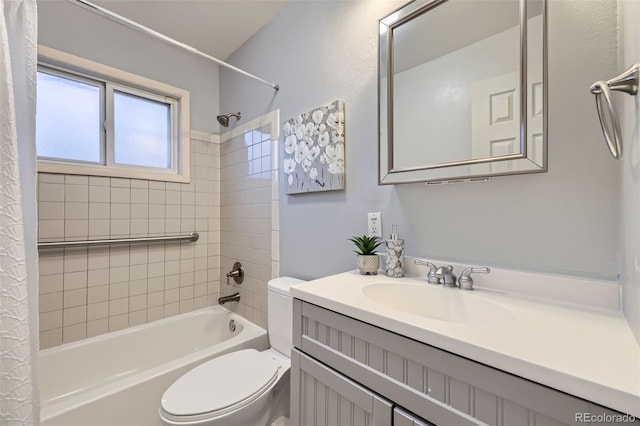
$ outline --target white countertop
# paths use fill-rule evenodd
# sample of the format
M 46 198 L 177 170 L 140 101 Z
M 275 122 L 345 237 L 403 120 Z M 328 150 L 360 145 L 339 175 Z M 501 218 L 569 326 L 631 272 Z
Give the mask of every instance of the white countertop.
M 356 271 L 334 275 L 296 285 L 291 288 L 292 296 L 303 300 L 496 368 L 625 413 L 640 417 L 640 350 L 624 318 L 616 312 L 575 307 L 542 301 L 489 290 L 478 289 L 470 292 L 429 284 L 425 280 L 408 278 L 397 279 L 384 276 L 363 276 Z M 513 314 L 510 320 L 495 324 L 480 321 L 472 324 L 441 321 L 392 309 L 365 296 L 362 289 L 371 284 L 398 282 L 428 286 L 430 292 L 453 292 L 454 297 L 480 298 L 502 305 Z

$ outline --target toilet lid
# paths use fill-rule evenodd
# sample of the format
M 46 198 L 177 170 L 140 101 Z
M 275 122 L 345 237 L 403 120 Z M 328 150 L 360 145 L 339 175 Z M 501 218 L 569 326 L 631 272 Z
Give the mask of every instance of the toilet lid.
M 224 409 L 242 402 L 257 394 L 262 393 L 276 378 L 279 365 L 275 360 L 253 349 L 246 349 L 223 355 L 206 362 L 186 373 L 171 385 L 162 396 L 161 405 L 164 412 L 174 416 L 191 416 L 205 414 Z

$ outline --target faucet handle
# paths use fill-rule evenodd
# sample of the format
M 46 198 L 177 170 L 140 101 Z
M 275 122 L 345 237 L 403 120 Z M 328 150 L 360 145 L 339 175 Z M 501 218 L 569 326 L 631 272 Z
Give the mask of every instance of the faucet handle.
M 415 259 L 414 263 L 417 265 L 424 265 L 430 268 L 426 276 L 426 280 L 430 283 L 435 284 L 441 284 L 440 280 L 436 275 L 436 269 L 437 269 L 436 265 L 431 262 L 421 259 Z
M 467 290 L 473 290 L 473 280 L 471 277 L 471 273 L 480 273 L 487 274 L 490 272 L 490 268 L 486 267 L 476 268 L 471 267 L 464 270 L 463 271 L 458 279 L 458 282 L 460 289 Z

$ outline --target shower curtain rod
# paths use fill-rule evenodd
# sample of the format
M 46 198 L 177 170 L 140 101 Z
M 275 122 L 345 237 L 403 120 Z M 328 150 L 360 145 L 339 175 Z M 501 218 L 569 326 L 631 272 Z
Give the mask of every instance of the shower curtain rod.
M 279 85 L 268 81 L 227 63 L 212 56 L 202 52 L 191 46 L 176 40 L 156 31 L 142 25 L 138 23 L 85 0 L 66 0 L 69 2 L 76 5 L 98 14 L 111 20 L 117 22 L 153 37 L 173 46 L 183 49 L 191 53 L 202 57 L 212 61 L 220 65 L 270 86 L 277 91 L 279 90 Z

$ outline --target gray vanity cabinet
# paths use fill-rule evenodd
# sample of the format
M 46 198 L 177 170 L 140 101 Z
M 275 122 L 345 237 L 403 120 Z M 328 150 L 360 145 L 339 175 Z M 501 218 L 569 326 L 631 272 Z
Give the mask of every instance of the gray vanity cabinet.
M 295 298 L 293 309 L 293 337 L 291 410 L 293 426 L 321 425 L 332 426 L 369 424 L 405 426 L 512 425 L 544 426 L 579 425 L 577 413 L 606 414 L 618 414 L 604 407 L 456 355 Z M 352 419 L 355 415 L 376 420 L 372 423 L 338 420 L 347 418 Z M 344 406 L 350 407 L 348 418 L 337 412 Z M 380 415 L 384 406 L 389 406 L 387 415 Z M 328 402 L 329 397 L 347 402 Z

